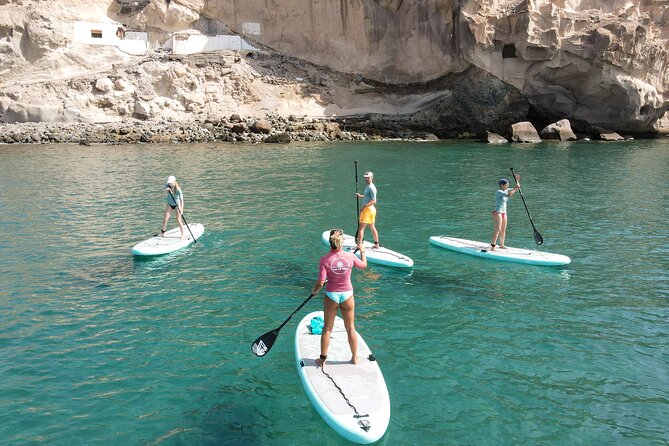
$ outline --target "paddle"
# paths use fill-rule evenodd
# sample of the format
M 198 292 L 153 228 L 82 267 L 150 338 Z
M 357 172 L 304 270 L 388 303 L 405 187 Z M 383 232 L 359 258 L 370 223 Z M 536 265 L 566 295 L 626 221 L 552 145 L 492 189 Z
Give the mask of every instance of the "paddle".
M 542 235 L 539 233 L 534 224 L 532 218 L 528 209 L 521 189 L 519 188 L 520 195 L 522 200 L 528 216 L 533 229 L 534 234 L 534 238 L 537 245 L 543 245 L 543 240 Z M 515 173 L 512 167 L 510 169 L 512 173 L 515 183 L 518 184 Z
M 193 239 L 194 243 L 198 243 L 192 232 L 182 212 L 180 212 L 178 204 L 177 204 L 176 208 L 177 212 L 181 214 L 181 216 L 189 231 Z M 176 204 L 177 202 L 173 196 L 170 189 L 169 188 L 167 189 L 174 203 Z
M 358 244 L 359 231 L 360 227 L 360 222 L 359 197 L 357 196 L 358 190 L 358 180 L 357 161 L 354 161 L 355 169 L 355 178 L 356 190 L 355 188 L 356 196 L 356 213 L 357 227 L 355 237 L 356 244 Z
M 257 356 L 261 357 L 268 353 L 271 348 L 276 340 L 281 329 L 311 298 L 318 293 L 311 293 L 308 297 L 278 328 L 264 334 L 255 340 L 251 347 L 252 352 Z

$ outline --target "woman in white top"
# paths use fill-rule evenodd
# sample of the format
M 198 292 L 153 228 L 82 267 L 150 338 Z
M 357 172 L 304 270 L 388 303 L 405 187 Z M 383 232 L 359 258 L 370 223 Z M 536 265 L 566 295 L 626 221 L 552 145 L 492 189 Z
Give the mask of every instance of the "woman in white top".
M 182 219 L 183 208 L 184 206 L 183 193 L 174 176 L 168 176 L 165 186 L 166 194 L 166 202 L 163 223 L 161 229 L 161 238 L 167 230 L 167 224 L 173 210 L 177 209 L 177 220 L 181 233 L 181 239 L 185 239 L 184 226 Z

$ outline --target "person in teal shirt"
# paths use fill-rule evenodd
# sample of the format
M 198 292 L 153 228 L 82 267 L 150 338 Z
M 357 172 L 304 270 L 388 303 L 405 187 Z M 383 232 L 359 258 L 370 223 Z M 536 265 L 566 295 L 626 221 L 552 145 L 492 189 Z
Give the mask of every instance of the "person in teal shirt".
M 173 210 L 177 210 L 177 220 L 181 233 L 181 239 L 185 239 L 184 226 L 182 218 L 184 203 L 182 190 L 179 186 L 174 176 L 168 176 L 165 186 L 166 196 L 166 203 L 163 222 L 160 236 L 163 237 L 167 229 L 167 224 Z
M 507 200 L 511 197 L 520 189 L 520 176 L 516 174 L 516 184 L 514 188 L 509 191 L 509 181 L 505 178 L 499 179 L 499 188 L 495 193 L 496 201 L 495 208 L 492 213 L 494 227 L 490 251 L 495 251 L 497 242 L 499 238 L 499 248 L 506 249 L 505 240 L 507 225 Z

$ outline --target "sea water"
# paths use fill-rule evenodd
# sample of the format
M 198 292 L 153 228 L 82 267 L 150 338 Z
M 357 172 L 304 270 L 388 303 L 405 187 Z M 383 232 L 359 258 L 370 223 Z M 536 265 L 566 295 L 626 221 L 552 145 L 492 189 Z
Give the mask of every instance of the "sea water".
M 279 326 L 307 297 L 316 278 L 318 258 L 328 251 L 319 238 L 324 230 L 337 227 L 352 235 L 356 227 L 356 193 L 364 190 L 363 172 L 373 170 L 378 193 L 378 227 L 383 245 L 414 258 L 412 271 L 375 266 L 354 273 L 357 328 L 373 351 L 384 374 L 391 398 L 391 422 L 381 445 L 662 444 L 669 443 L 669 139 L 612 143 L 581 142 L 499 146 L 457 142 L 300 143 L 265 145 L 0 146 L 0 443 L 11 445 L 348 445 L 322 421 L 307 399 L 297 375 L 293 349 L 295 325 L 305 313 L 322 308 L 322 295 L 313 299 L 282 329 L 272 350 L 262 359 L 250 353 L 253 339 Z M 443 235 L 485 241 L 491 238 L 494 195 L 499 177 L 511 178 L 510 166 L 521 175 L 523 198 L 545 245 L 537 248 L 525 207 L 518 194 L 509 201 L 508 245 L 569 255 L 573 262 L 565 267 L 539 267 L 486 260 L 447 251 L 428 244 L 430 235 Z M 186 222 L 204 224 L 206 231 L 198 243 L 171 255 L 149 259 L 133 258 L 130 247 L 160 230 L 165 200 L 163 186 L 168 175 L 175 175 L 184 192 Z

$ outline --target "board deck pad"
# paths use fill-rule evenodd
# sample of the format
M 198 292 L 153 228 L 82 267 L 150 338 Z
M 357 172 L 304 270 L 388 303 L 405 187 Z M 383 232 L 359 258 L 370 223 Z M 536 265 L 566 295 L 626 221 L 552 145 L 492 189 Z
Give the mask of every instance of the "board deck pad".
M 181 238 L 181 233 L 179 228 L 174 228 L 165 232 L 164 236 L 156 235 L 135 245 L 132 249 L 132 254 L 138 256 L 151 256 L 167 254 L 176 251 L 194 243 L 193 235 L 196 241 L 204 232 L 204 227 L 201 223 L 189 224 L 190 231 L 184 225 L 184 233 L 187 238 L 183 240 Z M 192 231 L 193 236 L 190 235 Z
M 572 261 L 568 256 L 541 251 L 509 247 L 502 249 L 498 247 L 495 251 L 491 251 L 488 243 L 444 236 L 431 236 L 428 241 L 436 246 L 462 253 L 494 260 L 537 265 L 552 266 L 568 265 Z
M 382 246 L 379 248 L 373 248 L 373 243 L 365 240 L 363 243 L 368 262 L 381 265 L 399 268 L 411 268 L 414 264 L 413 260 L 407 256 L 392 250 L 386 248 Z M 357 257 L 360 258 L 360 253 L 355 251 L 357 247 L 354 237 L 344 233 L 342 248 L 343 251 L 354 252 Z M 330 231 L 328 230 L 323 232 L 322 236 L 322 240 L 325 245 L 329 247 L 329 241 Z
M 317 411 L 330 427 L 349 440 L 363 444 L 373 443 L 384 435 L 388 426 L 390 415 L 390 401 L 386 384 L 377 361 L 373 357 L 369 348 L 358 332 L 358 364 L 351 364 L 351 353 L 343 320 L 336 317 L 324 371 L 329 374 L 352 404 L 363 417 L 356 418 L 354 409 L 348 405 L 345 399 L 333 383 L 315 363 L 320 354 L 320 335 L 311 334 L 309 328 L 311 318 L 318 316 L 323 317 L 322 310 L 306 315 L 297 326 L 295 337 L 295 350 L 298 371 L 307 395 Z M 369 424 L 369 430 L 365 431 L 360 425 L 359 420 Z

